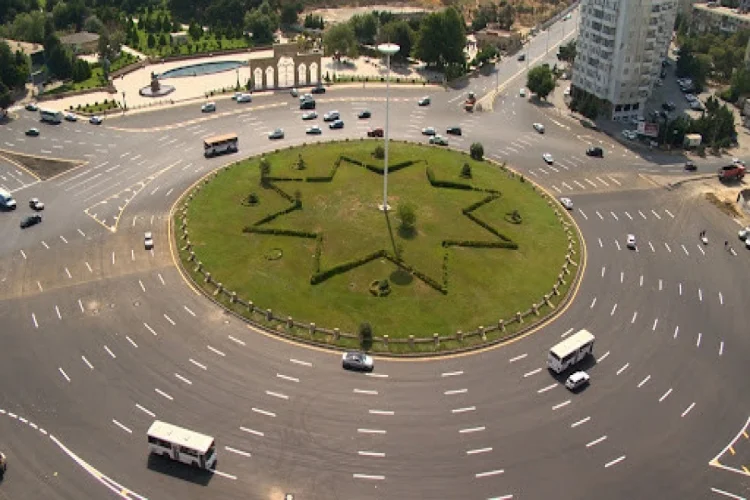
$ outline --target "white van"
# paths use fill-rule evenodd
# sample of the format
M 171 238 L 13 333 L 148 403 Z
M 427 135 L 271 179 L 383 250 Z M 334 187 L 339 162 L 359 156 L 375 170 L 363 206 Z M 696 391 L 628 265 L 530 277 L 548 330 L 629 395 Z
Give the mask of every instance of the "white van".
M 9 192 L 2 189 L 0 189 L 0 207 L 5 209 L 12 210 L 16 209 L 17 205 L 15 200 Z

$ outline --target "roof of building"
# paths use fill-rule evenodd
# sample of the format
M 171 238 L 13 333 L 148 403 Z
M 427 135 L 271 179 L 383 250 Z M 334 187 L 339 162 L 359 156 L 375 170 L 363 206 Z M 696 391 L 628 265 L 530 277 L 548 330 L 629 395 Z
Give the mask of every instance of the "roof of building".
M 6 42 L 14 53 L 19 50 L 23 53 L 28 56 L 41 52 L 43 52 L 44 48 L 41 44 L 31 43 L 19 41 L 8 39 L 0 39 Z
M 732 8 L 720 6 L 710 6 L 707 4 L 693 4 L 693 11 L 697 10 L 718 16 L 730 17 L 747 22 L 750 22 L 750 13 L 744 13 L 735 8 Z
M 99 34 L 93 33 L 83 31 L 79 32 L 70 34 L 60 37 L 61 43 L 68 45 L 84 44 L 85 43 L 95 42 L 99 40 Z

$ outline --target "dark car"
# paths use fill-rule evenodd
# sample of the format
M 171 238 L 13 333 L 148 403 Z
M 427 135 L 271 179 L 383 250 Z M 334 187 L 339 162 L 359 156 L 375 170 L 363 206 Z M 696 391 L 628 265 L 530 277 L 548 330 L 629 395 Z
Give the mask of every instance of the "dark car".
M 526 57 L 526 55 L 524 54 L 520 54 L 517 58 L 518 61 L 520 62 L 525 61 Z
M 359 119 L 362 119 L 371 118 L 371 112 L 368 110 L 364 110 L 360 112 L 357 115 Z
M 603 149 L 600 147 L 589 147 L 586 151 L 586 155 L 588 156 L 599 157 L 599 158 L 603 157 Z
M 376 129 L 372 129 L 368 130 L 367 135 L 369 137 L 383 137 L 384 135 L 384 130 L 381 128 L 374 128 Z
M 372 371 L 374 367 L 374 362 L 372 357 L 361 351 L 348 351 L 342 355 L 342 365 L 344 369 L 358 370 L 363 371 Z
M 300 109 L 304 110 L 315 109 L 316 109 L 316 102 L 313 100 L 306 100 L 300 103 Z
M 335 121 L 329 124 L 329 128 L 332 129 L 343 129 L 344 127 L 344 123 L 343 121 L 339 119 L 340 120 L 335 120 Z
M 461 136 L 462 134 L 462 129 L 457 126 L 447 127 L 446 132 L 447 134 Z
M 326 91 L 325 87 L 321 86 L 315 86 L 311 91 L 312 94 L 322 94 L 326 93 Z
M 28 216 L 21 221 L 20 226 L 23 230 L 23 228 L 27 228 L 42 222 L 42 216 L 38 214 Z
M 684 167 L 686 171 L 695 171 L 697 170 L 697 166 L 691 161 L 687 161 Z

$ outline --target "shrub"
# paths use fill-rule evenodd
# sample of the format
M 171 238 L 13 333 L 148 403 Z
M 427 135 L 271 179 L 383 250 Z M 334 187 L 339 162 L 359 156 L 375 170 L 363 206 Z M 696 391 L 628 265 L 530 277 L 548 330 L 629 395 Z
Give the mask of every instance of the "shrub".
M 259 203 L 259 198 L 257 194 L 255 193 L 250 193 L 247 198 L 247 203 L 251 205 L 255 205 Z
M 372 327 L 369 322 L 362 322 L 359 327 L 359 336 L 360 344 L 363 350 L 367 350 L 371 349 L 373 340 L 373 332 Z
M 260 160 L 259 164 L 261 176 L 261 184 L 266 186 L 267 182 L 267 177 L 269 176 L 271 167 L 270 162 L 264 155 Z
M 382 145 L 377 145 L 374 149 L 372 154 L 375 158 L 379 159 L 383 159 L 385 154 L 385 153 L 384 149 Z
M 416 221 L 416 213 L 415 209 L 413 205 L 407 202 L 403 202 L 398 204 L 397 211 L 397 217 L 399 220 L 402 228 L 407 229 L 411 229 L 415 227 Z
M 472 176 L 471 166 L 467 163 L 464 163 L 463 167 L 462 167 L 460 176 L 463 178 L 471 178 Z
M 298 170 L 302 170 L 306 169 L 306 164 L 301 154 L 299 154 L 297 160 L 295 164 L 295 168 Z
M 483 144 L 476 142 L 470 146 L 470 155 L 472 159 L 479 161 L 483 160 L 484 153 Z

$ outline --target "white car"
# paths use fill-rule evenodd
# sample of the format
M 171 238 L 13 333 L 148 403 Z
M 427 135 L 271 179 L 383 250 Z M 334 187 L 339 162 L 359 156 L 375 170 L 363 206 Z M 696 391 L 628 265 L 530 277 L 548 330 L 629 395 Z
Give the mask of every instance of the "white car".
M 102 118 L 96 115 L 93 115 L 89 120 L 90 123 L 95 125 L 99 125 L 103 122 Z
M 309 112 L 303 113 L 301 118 L 306 121 L 315 119 L 319 116 L 318 115 L 315 111 L 311 111 Z
M 297 97 L 299 96 L 299 92 L 297 88 L 292 88 L 290 92 L 291 96 L 293 97 Z
M 559 200 L 561 204 L 565 209 L 569 210 L 573 210 L 573 203 L 571 199 L 566 197 L 560 197 Z
M 340 113 L 337 111 L 331 111 L 327 113 L 325 113 L 323 118 L 325 122 L 329 122 L 339 120 L 340 118 Z
M 205 113 L 208 112 L 212 112 L 216 111 L 216 104 L 213 102 L 210 102 L 203 104 L 201 108 L 201 111 Z
M 740 229 L 738 233 L 738 236 L 740 240 L 746 241 L 749 239 L 750 235 L 750 226 L 747 226 L 747 227 Z
M 372 372 L 374 366 L 374 359 L 369 355 L 360 351 L 347 351 L 342 356 L 342 365 L 344 369 Z
M 433 127 L 427 127 L 422 129 L 422 135 L 433 136 L 436 134 L 436 129 Z
M 535 123 L 534 122 L 533 127 L 537 132 L 542 134 L 545 132 L 545 128 L 543 124 L 539 123 Z
M 564 96 L 570 96 L 571 92 L 571 88 L 569 87 L 567 87 L 564 92 Z
M 519 96 L 521 97 L 525 97 L 526 95 L 526 90 L 525 88 L 521 88 L 519 92 Z
M 421 98 L 418 100 L 418 105 L 421 106 L 427 106 L 429 105 L 431 101 L 430 97 L 426 96 Z
M 300 102 L 302 102 L 315 99 L 314 98 L 313 95 L 309 93 L 307 93 L 299 97 Z
M 236 101 L 239 103 L 247 103 L 252 102 L 252 94 L 243 93 L 238 96 L 237 95 Z
M 33 210 L 38 211 L 44 210 L 44 203 L 42 202 L 37 198 L 31 198 L 29 202 L 29 205 Z
M 549 165 L 550 165 L 554 163 L 554 159 L 553 156 L 549 153 L 544 153 L 542 156 L 545 162 Z
M 738 165 L 745 166 L 745 162 L 744 161 L 739 159 L 740 158 L 733 158 L 732 161 L 733 164 Z
M 311 135 L 318 135 L 322 134 L 322 130 L 321 129 L 318 125 L 313 125 L 315 126 L 308 127 L 306 130 L 306 134 Z
M 151 232 L 146 232 L 144 235 L 144 245 L 146 250 L 150 250 L 153 249 L 154 245 L 153 237 Z
M 628 234 L 627 237 L 626 244 L 628 248 L 632 249 L 636 249 L 636 239 L 635 235 L 631 234 Z
M 71 122 L 75 122 L 78 120 L 78 116 L 72 113 L 69 112 L 64 114 L 64 119 L 67 121 Z
M 565 382 L 565 386 L 571 391 L 583 386 L 590 382 L 590 376 L 584 371 L 577 371 L 570 375 Z

